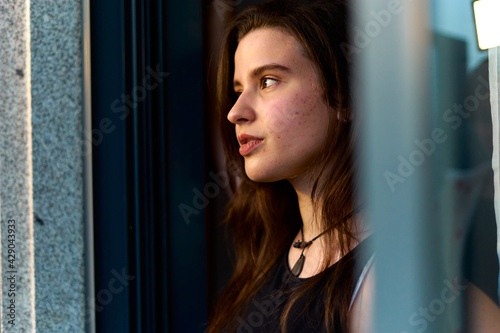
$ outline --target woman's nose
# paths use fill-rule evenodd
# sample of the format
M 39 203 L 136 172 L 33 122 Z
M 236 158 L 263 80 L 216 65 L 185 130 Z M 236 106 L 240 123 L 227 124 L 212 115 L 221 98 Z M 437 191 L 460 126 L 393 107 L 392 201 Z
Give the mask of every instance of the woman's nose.
M 236 125 L 237 124 L 241 125 L 241 124 L 253 121 L 255 118 L 255 111 L 250 100 L 249 96 L 244 96 L 244 93 L 242 93 L 227 115 L 227 119 L 232 123 Z

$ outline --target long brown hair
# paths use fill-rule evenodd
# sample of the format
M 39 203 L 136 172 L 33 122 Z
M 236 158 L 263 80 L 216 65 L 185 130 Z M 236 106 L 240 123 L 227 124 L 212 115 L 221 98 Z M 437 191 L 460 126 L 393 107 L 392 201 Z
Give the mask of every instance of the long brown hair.
M 250 180 L 244 172 L 244 160 L 238 152 L 239 147 L 235 133 L 235 126 L 227 121 L 227 114 L 237 99 L 232 86 L 234 71 L 234 55 L 239 42 L 249 32 L 258 28 L 277 28 L 295 37 L 302 46 L 305 54 L 315 66 L 323 91 L 323 100 L 331 107 L 329 137 L 318 162 L 322 169 L 315 179 L 312 194 L 313 203 L 320 208 L 322 228 L 331 230 L 323 236 L 327 244 L 336 244 L 342 255 L 349 251 L 353 235 L 350 225 L 344 217 L 353 212 L 354 200 L 353 125 L 349 84 L 348 61 L 344 55 L 341 45 L 347 45 L 347 11 L 345 3 L 339 0 L 322 1 L 316 0 L 287 0 L 283 1 L 272 1 L 246 9 L 231 22 L 223 39 L 223 47 L 218 69 L 217 96 L 220 128 L 234 194 L 229 203 L 225 222 L 233 237 L 236 259 L 234 272 L 211 317 L 208 332 L 227 332 L 236 330 L 236 319 L 243 311 L 257 291 L 265 282 L 266 275 L 276 262 L 280 254 L 287 250 L 302 225 L 296 193 L 291 185 L 285 180 L 272 183 L 257 183 Z M 325 298 L 325 323 L 327 332 L 342 332 L 346 330 L 349 305 L 352 294 L 352 274 L 348 268 L 347 275 L 328 277 L 326 285 L 319 285 L 325 272 L 308 279 L 301 289 L 297 290 L 285 308 L 281 318 L 281 331 L 286 332 L 286 320 L 294 302 L 312 288 L 320 287 Z M 325 252 L 324 269 L 328 267 L 334 255 L 335 246 Z

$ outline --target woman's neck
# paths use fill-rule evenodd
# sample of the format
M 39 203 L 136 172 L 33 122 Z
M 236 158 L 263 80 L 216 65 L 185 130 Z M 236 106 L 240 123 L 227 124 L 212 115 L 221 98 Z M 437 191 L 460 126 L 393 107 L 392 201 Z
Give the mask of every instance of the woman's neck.
M 294 242 L 301 241 L 310 241 L 323 232 L 325 228 L 322 218 L 322 208 L 323 202 L 319 196 L 316 205 L 311 198 L 312 188 L 308 183 L 291 182 L 297 194 L 299 208 L 303 224 L 303 237 L 300 231 L 295 237 Z M 317 274 L 324 268 L 323 263 L 327 263 L 328 267 L 338 261 L 342 256 L 342 250 L 339 244 L 325 243 L 326 237 L 320 237 L 310 246 L 305 249 L 307 258 L 300 277 L 306 278 Z M 347 222 L 355 238 L 354 242 L 350 243 L 348 249 L 344 249 L 349 251 L 368 235 L 365 228 L 361 214 L 356 214 L 348 218 Z M 288 254 L 288 261 L 289 267 L 294 267 L 302 254 L 304 250 L 291 245 Z M 338 235 L 335 230 L 333 236 L 334 238 Z
M 312 189 L 312 185 L 308 184 L 299 184 L 296 182 L 292 184 L 295 189 L 297 195 L 299 208 L 303 224 L 304 239 L 308 241 L 324 231 L 321 221 L 321 199 L 315 206 L 311 197 Z
M 322 217 L 322 202 L 321 198 L 318 198 L 318 203 L 314 204 L 311 197 L 312 191 L 312 185 L 304 182 L 298 182 L 296 181 L 292 183 L 297 195 L 299 208 L 303 224 L 304 240 L 309 241 L 324 231 L 324 226 L 321 219 Z M 353 235 L 360 241 L 365 238 L 371 233 L 367 225 L 365 225 L 361 212 L 357 212 L 348 219 Z

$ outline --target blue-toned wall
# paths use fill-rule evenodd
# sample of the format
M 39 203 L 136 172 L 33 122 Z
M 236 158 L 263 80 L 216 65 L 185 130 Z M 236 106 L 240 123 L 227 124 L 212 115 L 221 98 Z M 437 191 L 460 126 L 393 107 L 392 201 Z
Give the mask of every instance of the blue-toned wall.
M 2 278 L 0 284 L 2 288 L 2 332 L 83 332 L 85 328 L 86 301 L 85 292 L 85 270 L 83 202 L 82 82 L 81 1 L 0 1 L 0 190 Z M 15 278 L 15 296 L 7 294 L 11 286 L 6 278 L 11 275 L 7 259 L 9 223 L 12 219 L 16 221 L 14 274 Z M 9 324 L 11 310 L 6 307 L 15 298 L 15 325 Z

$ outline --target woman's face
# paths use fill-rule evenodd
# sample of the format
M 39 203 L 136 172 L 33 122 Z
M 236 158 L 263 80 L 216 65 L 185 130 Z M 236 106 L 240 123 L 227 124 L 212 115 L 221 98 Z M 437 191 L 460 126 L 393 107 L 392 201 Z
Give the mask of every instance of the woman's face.
M 242 38 L 235 53 L 234 91 L 240 96 L 226 118 L 235 125 L 235 130 L 240 146 L 240 154 L 244 156 L 246 174 L 252 180 L 258 182 L 271 182 L 286 179 L 292 183 L 305 180 L 313 162 L 320 153 L 327 136 L 329 121 L 329 107 L 325 104 L 320 83 L 312 62 L 306 57 L 300 44 L 294 37 L 275 28 L 261 28 L 252 31 Z

